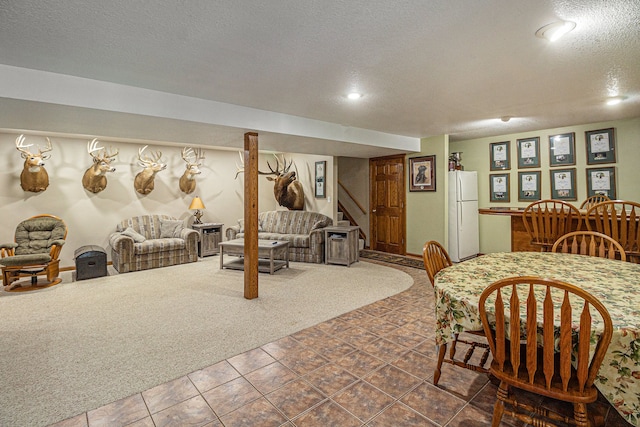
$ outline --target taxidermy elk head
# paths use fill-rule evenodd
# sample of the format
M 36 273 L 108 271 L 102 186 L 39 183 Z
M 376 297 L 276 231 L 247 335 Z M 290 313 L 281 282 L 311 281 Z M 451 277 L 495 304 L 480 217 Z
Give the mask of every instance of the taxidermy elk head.
M 16 148 L 21 152 L 21 156 L 25 159 L 23 169 L 20 176 L 21 186 L 24 191 L 35 192 L 40 192 L 45 190 L 49 184 L 48 174 L 44 167 L 44 161 L 50 158 L 49 154 L 45 155 L 46 152 L 52 151 L 52 147 L 50 139 L 46 137 L 47 145 L 43 151 L 38 146 L 38 153 L 30 152 L 27 148 L 34 144 L 25 145 L 25 139 L 24 135 L 19 135 L 16 140 Z
M 99 141 L 95 138 L 87 143 L 87 150 L 93 159 L 93 165 L 88 168 L 85 172 L 82 179 L 82 184 L 85 189 L 90 192 L 97 193 L 105 189 L 107 185 L 106 172 L 115 172 L 115 168 L 110 165 L 118 154 L 118 150 L 116 150 L 112 153 L 107 152 L 105 148 L 99 146 Z
M 148 146 L 146 145 L 138 150 L 138 164 L 144 168 L 142 171 L 137 174 L 134 180 L 134 187 L 137 192 L 144 195 L 148 194 L 153 191 L 155 176 L 158 172 L 164 170 L 167 165 L 160 162 L 162 155 L 161 151 L 156 151 L 153 155 L 153 157 L 147 156 L 143 156 L 143 152 Z
M 288 163 L 283 156 L 281 161 L 274 153 L 276 164 L 276 169 L 272 168 L 269 162 L 267 162 L 270 172 L 257 171 L 261 175 L 267 175 L 267 179 L 274 182 L 274 195 L 279 205 L 285 207 L 290 210 L 304 210 L 305 201 L 303 188 L 301 183 L 297 180 L 295 171 L 289 171 L 293 161 Z M 244 172 L 244 158 L 240 151 L 241 166 L 237 166 L 236 179 L 238 174 Z
M 201 166 L 204 159 L 204 155 L 201 149 L 194 150 L 189 147 L 184 147 L 182 151 L 182 157 L 186 164 L 186 169 L 179 181 L 179 187 L 181 191 L 187 194 L 190 194 L 195 191 L 196 185 L 196 176 L 201 173 L 199 166 Z

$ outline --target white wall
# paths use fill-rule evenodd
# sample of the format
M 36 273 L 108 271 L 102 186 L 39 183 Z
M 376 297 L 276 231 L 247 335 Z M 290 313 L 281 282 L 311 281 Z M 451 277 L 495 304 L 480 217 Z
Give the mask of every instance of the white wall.
M 226 228 L 237 223 L 243 216 L 244 181 L 242 176 L 234 179 L 239 158 L 237 151 L 219 150 L 203 147 L 205 158 L 194 194 L 186 195 L 179 190 L 178 181 L 186 167 L 181 157 L 181 147 L 150 145 L 148 150 L 161 151 L 168 168 L 156 175 L 154 190 L 146 196 L 138 194 L 133 187 L 134 176 L 142 169 L 137 163 L 137 154 L 141 144 L 103 141 L 100 145 L 120 150 L 114 165 L 117 170 L 109 175 L 106 189 L 96 194 L 85 191 L 81 182 L 84 171 L 93 163 L 86 150 L 87 138 L 51 137 L 53 151 L 45 166 L 51 183 L 45 191 L 38 193 L 24 192 L 20 186 L 20 175 L 24 162 L 15 146 L 16 134 L 0 133 L 0 242 L 13 242 L 16 225 L 22 220 L 37 214 L 47 213 L 62 217 L 68 226 L 68 238 L 61 255 L 61 268 L 74 266 L 74 250 L 85 245 L 98 245 L 104 247 L 110 260 L 108 237 L 122 219 L 143 214 L 168 214 L 184 220 L 189 225 L 194 217 L 188 207 L 194 195 L 200 196 L 206 206 L 202 222 L 224 222 Z M 326 156 L 314 156 L 286 153 L 287 157 L 294 160 L 305 192 L 305 210 L 318 211 L 333 218 L 333 158 Z M 327 160 L 327 195 L 332 195 L 330 199 L 315 199 L 313 185 L 315 172 L 314 161 Z M 273 195 L 273 184 L 261 175 L 259 179 L 259 211 L 279 209 Z M 267 172 L 267 159 L 274 167 L 273 154 L 260 153 L 259 168 Z M 26 144 L 45 145 L 44 137 L 26 134 Z

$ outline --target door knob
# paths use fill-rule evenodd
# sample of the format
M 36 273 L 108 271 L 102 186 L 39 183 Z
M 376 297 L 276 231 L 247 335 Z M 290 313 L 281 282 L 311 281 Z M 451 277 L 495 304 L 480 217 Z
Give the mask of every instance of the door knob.
M 375 209 L 371 211 L 373 212 L 371 213 L 376 213 L 376 209 Z

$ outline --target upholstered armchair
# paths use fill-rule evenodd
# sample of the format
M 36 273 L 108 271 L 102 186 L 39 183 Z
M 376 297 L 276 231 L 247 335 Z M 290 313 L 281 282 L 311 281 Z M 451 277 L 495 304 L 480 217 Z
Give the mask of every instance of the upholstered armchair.
M 59 272 L 59 256 L 67 234 L 67 228 L 63 220 L 55 216 L 47 214 L 42 214 L 30 218 L 19 223 L 15 232 L 15 242 L 0 244 L 0 265 L 2 266 L 3 284 L 7 290 L 13 289 L 12 283 L 22 277 L 31 277 L 31 285 L 37 285 L 37 276 L 45 274 L 49 285 L 60 283 Z

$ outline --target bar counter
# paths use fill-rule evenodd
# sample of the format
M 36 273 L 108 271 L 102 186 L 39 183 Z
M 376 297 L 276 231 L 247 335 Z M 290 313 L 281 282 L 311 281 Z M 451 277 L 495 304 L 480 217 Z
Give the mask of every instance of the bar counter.
M 539 248 L 535 247 L 530 244 L 530 238 L 524 226 L 522 215 L 525 207 L 493 207 L 489 208 L 479 208 L 479 214 L 509 216 L 511 225 L 511 251 L 514 252 L 522 251 L 539 252 Z M 586 210 L 580 210 L 582 223 L 586 220 Z M 572 231 L 577 230 L 578 222 L 576 219 Z M 581 229 L 586 231 L 586 225 L 582 224 Z

